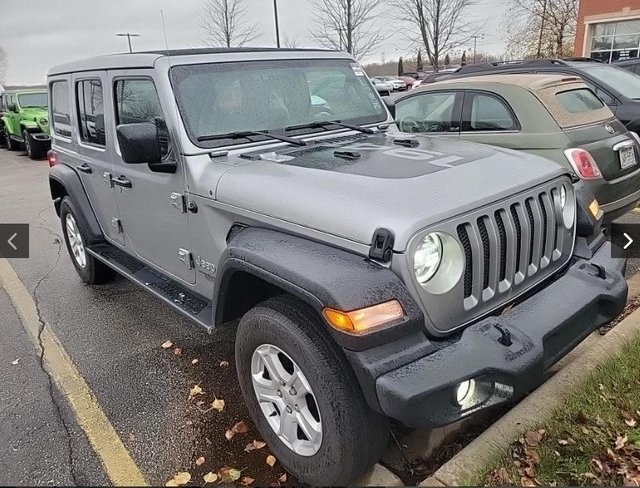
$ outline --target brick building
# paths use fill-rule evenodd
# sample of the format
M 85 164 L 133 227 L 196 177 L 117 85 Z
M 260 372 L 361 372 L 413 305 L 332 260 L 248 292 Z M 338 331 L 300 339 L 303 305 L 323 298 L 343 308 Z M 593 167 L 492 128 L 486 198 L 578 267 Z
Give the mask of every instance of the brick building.
M 575 46 L 575 55 L 592 57 L 607 62 L 611 62 L 640 56 L 640 0 L 580 0 Z

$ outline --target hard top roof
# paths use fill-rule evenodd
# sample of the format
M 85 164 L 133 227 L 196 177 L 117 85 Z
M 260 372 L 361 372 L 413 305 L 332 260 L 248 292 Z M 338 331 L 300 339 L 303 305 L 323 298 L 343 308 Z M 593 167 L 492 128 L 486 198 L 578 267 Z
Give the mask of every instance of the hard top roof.
M 174 58 L 186 58 L 190 56 L 210 57 L 209 61 L 214 63 L 217 59 L 225 61 L 242 61 L 247 60 L 247 55 L 254 54 L 256 60 L 279 59 L 297 59 L 312 56 L 316 58 L 321 57 L 346 58 L 350 57 L 347 53 L 325 49 L 286 49 L 255 47 L 245 48 L 207 48 L 160 50 L 105 55 L 58 65 L 50 69 L 48 76 L 77 72 L 98 70 L 121 69 L 153 68 L 158 59 L 167 57 Z

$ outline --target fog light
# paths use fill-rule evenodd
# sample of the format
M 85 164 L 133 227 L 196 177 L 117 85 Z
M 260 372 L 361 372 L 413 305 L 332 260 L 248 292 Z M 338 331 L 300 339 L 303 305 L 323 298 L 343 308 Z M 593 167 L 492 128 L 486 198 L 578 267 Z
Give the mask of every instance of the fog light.
M 461 382 L 458 386 L 456 392 L 456 401 L 460 406 L 464 406 L 472 398 L 475 391 L 475 380 L 471 379 Z

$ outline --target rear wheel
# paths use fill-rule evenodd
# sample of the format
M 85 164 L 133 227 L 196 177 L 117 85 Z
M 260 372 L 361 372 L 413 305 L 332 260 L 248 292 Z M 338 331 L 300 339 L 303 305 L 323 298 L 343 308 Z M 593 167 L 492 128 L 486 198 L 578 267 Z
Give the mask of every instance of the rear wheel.
M 78 214 L 73 203 L 69 197 L 64 197 L 60 207 L 60 215 L 66 246 L 74 266 L 77 272 L 83 281 L 88 284 L 101 284 L 107 282 L 114 276 L 115 272 L 103 263 L 91 255 L 87 253 L 86 248 L 87 241 L 85 232 L 82 226 L 82 221 L 78 218 Z
M 3 131 L 4 138 L 5 144 L 8 150 L 11 151 L 15 151 L 19 150 L 19 143 L 18 143 L 11 138 L 10 134 L 6 128 Z
M 389 428 L 387 419 L 371 410 L 366 403 L 354 374 L 344 355 L 324 329 L 314 310 L 290 296 L 286 295 L 267 300 L 250 310 L 240 321 L 236 341 L 236 362 L 239 380 L 247 406 L 257 427 L 278 460 L 300 480 L 313 485 L 346 485 L 353 482 L 378 460 L 387 444 Z

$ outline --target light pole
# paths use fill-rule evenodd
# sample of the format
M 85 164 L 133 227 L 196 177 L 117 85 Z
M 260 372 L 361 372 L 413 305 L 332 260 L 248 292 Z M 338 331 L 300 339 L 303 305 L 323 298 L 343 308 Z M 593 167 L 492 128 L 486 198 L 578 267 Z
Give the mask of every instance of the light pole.
M 276 38 L 277 46 L 279 49 L 281 46 L 280 42 L 279 25 L 278 13 L 277 4 L 277 0 L 273 0 L 274 9 L 275 25 Z
M 485 36 L 484 34 L 480 35 L 476 35 L 470 36 L 474 39 L 473 54 L 473 62 L 475 65 L 476 61 L 477 43 L 477 39 L 479 38 L 482 40 L 484 40 Z
M 116 36 L 121 37 L 127 37 L 129 50 L 130 53 L 133 53 L 131 41 L 131 37 L 140 37 L 140 34 L 126 32 L 128 33 L 122 33 L 116 34 Z

